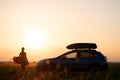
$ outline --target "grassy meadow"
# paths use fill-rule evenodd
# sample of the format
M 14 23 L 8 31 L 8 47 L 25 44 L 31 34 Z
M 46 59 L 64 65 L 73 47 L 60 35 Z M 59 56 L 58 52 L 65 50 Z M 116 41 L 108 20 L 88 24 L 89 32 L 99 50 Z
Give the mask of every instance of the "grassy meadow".
M 22 71 L 20 66 L 16 64 L 12 63 L 0 63 L 0 80 L 120 80 L 120 63 L 109 63 L 109 70 L 104 72 L 98 72 L 95 74 L 93 74 L 89 72 L 37 72 L 35 68 L 36 64 L 34 62 L 32 65 L 32 63 L 27 66 L 25 71 L 24 72 Z

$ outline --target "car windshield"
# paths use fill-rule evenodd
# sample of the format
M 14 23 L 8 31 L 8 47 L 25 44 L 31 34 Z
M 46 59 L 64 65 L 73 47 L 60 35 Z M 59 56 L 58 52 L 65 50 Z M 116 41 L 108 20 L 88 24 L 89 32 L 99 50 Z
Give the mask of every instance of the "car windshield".
M 69 51 L 57 57 L 58 58 L 64 57 L 64 56 L 73 58 L 72 57 L 72 55 L 75 55 L 70 53 L 76 53 L 78 51 L 76 50 L 71 50 L 73 51 Z M 70 56 L 65 56 L 68 55 Z

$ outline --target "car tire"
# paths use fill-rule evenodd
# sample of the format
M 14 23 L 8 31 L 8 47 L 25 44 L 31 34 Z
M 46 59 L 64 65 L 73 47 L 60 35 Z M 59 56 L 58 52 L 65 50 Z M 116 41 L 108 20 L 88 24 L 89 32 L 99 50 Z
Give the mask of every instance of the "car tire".
M 100 70 L 98 66 L 94 65 L 93 64 L 90 68 L 90 72 L 98 72 Z

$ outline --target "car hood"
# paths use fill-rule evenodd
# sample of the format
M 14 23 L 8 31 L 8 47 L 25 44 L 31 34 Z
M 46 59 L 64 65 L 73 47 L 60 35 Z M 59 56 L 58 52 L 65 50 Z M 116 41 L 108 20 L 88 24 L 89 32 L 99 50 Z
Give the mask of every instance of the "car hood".
M 56 59 L 57 58 L 46 58 L 48 59 L 43 59 L 38 62 L 38 64 L 46 64 L 44 63 L 49 64 L 52 62 L 50 61 L 52 61 Z

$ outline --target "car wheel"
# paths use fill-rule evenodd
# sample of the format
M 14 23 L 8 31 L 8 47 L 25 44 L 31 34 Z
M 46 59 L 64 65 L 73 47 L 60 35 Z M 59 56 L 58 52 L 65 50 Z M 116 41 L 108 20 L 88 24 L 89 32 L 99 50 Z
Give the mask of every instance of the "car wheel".
M 98 72 L 99 71 L 99 67 L 95 65 L 94 65 L 90 67 L 90 72 Z

